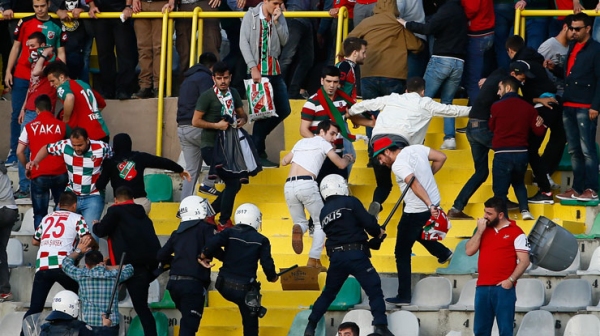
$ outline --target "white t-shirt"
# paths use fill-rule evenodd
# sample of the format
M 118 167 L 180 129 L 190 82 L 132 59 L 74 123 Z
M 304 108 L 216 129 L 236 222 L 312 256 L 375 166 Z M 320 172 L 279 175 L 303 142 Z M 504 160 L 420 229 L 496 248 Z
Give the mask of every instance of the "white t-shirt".
M 328 152 L 333 149 L 333 145 L 320 136 L 313 136 L 315 137 L 302 139 L 295 144 L 292 150 L 293 155 L 292 162 L 299 165 L 316 176 L 319 172 L 322 166 Z
M 441 200 L 440 194 L 431 169 L 431 165 L 428 156 L 431 148 L 421 145 L 412 145 L 406 147 L 400 152 L 391 168 L 396 177 L 396 180 L 402 191 L 406 188 L 406 177 L 413 174 L 426 191 L 433 205 L 434 204 L 439 204 Z M 429 211 L 429 204 L 425 204 L 421 199 L 416 196 L 412 190 L 409 190 L 404 199 L 406 206 L 403 212 L 410 213 L 417 213 Z

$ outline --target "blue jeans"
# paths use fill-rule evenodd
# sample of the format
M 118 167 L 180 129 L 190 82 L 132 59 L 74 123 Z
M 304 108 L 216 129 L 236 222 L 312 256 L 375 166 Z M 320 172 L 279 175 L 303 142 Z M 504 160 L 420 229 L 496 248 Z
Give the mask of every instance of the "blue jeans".
M 542 43 L 548 38 L 550 22 L 551 17 L 531 17 L 526 20 L 526 39 L 525 41 L 527 46 L 537 50 Z
M 361 93 L 364 100 L 376 98 L 394 93 L 402 94 L 405 92 L 406 80 L 402 79 L 389 78 L 385 77 L 368 77 L 364 78 L 361 78 Z M 372 131 L 372 127 L 366 127 L 366 135 L 371 139 Z M 376 116 L 380 111 L 371 111 L 372 114 Z
M 425 84 L 425 96 L 429 97 L 433 97 L 440 91 L 441 104 L 452 104 L 455 94 L 460 84 L 462 77 L 464 65 L 464 61 L 455 58 L 434 56 L 430 59 L 424 76 Z M 444 139 L 455 138 L 455 118 L 444 118 Z
M 484 120 L 479 120 L 471 119 L 467 125 L 466 136 L 471 148 L 475 171 L 463 187 L 454 201 L 453 208 L 462 211 L 467 204 L 470 198 L 487 179 L 489 175 L 489 164 L 488 157 L 493 135 L 488 126 L 488 122 Z
M 475 302 L 474 307 L 475 311 L 474 322 L 474 332 L 475 336 L 490 336 L 495 317 L 497 322 L 499 331 L 499 336 L 512 336 L 515 310 L 516 296 L 516 290 L 514 287 L 510 289 L 505 289 L 500 286 L 477 286 L 475 296 Z
M 18 143 L 18 139 L 20 135 L 21 126 L 18 122 L 18 118 L 21 110 L 25 101 L 26 96 L 29 85 L 29 80 L 22 79 L 13 77 L 13 84 L 11 92 L 12 94 L 11 103 L 12 107 L 12 111 L 10 123 L 10 146 L 11 156 L 12 154 L 16 160 L 16 150 Z
M 423 77 L 426 69 L 427 63 L 429 57 L 429 53 L 428 48 L 424 48 L 421 52 L 416 53 L 408 52 L 407 62 L 408 66 L 408 73 L 407 78 L 418 77 Z M 421 40 L 426 46 L 428 41 Z
M 505 3 L 501 4 L 494 4 L 495 19 L 494 38 L 494 44 L 497 66 L 500 68 L 508 69 L 510 61 L 505 46 L 508 37 L 513 35 L 513 31 L 515 12 L 514 5 L 511 3 Z
M 493 178 L 492 185 L 494 196 L 502 198 L 506 201 L 508 201 L 507 197 L 509 188 L 511 184 L 518 200 L 520 211 L 529 210 L 528 205 L 527 192 L 524 181 L 525 175 L 528 165 L 528 151 L 523 152 L 501 153 L 496 153 L 493 160 L 492 175 Z
M 99 241 L 98 236 L 95 235 L 91 229 L 92 225 L 95 220 L 100 220 L 104 207 L 104 197 L 100 195 L 81 195 L 77 197 L 77 213 L 81 214 L 84 218 L 92 235 L 96 241 Z
M 49 192 L 50 192 L 56 205 L 58 205 L 60 196 L 65 189 L 68 182 L 68 176 L 66 172 L 64 174 L 53 176 L 48 175 L 44 176 L 40 176 L 31 180 L 31 197 L 34 216 L 34 226 L 36 230 L 41 222 L 43 217 L 47 215 L 49 203 Z M 92 225 L 92 222 L 87 224 Z
M 273 89 L 273 94 L 274 104 L 278 117 L 274 117 L 258 120 L 254 122 L 252 137 L 258 153 L 261 157 L 266 158 L 266 146 L 265 142 L 268 135 L 291 113 L 291 109 L 288 96 L 287 88 L 282 75 L 278 75 L 276 76 L 266 76 L 269 80 Z
M 585 108 L 565 107 L 563 109 L 563 120 L 568 146 L 568 150 L 571 157 L 571 161 L 574 175 L 572 187 L 577 193 L 581 193 L 586 189 L 591 189 L 598 192 L 599 188 L 598 181 L 598 159 L 595 138 L 596 140 L 597 119 L 593 120 L 589 120 L 589 110 Z
M 25 168 L 19 161 L 18 165 L 19 183 L 19 189 L 23 192 L 30 192 L 30 180 L 26 176 Z M 24 119 L 20 126 L 20 131 L 22 131 L 27 124 L 37 117 L 37 113 L 35 111 L 27 110 L 25 112 Z M 30 153 L 29 146 L 25 150 L 25 157 L 29 159 Z
M 486 56 L 486 51 L 492 48 L 494 40 L 494 33 L 483 36 L 469 36 L 468 41 L 468 46 L 463 77 L 469 100 L 469 105 L 471 105 L 476 99 L 479 92 L 479 87 L 478 82 L 482 77 L 484 66 L 486 63 L 485 54 Z

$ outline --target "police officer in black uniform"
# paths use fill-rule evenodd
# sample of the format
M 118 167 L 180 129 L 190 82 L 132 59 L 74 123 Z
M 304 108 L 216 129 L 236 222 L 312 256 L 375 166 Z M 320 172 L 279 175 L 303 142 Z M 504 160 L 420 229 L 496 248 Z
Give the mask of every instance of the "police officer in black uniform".
M 78 321 L 79 309 L 79 296 L 72 291 L 64 290 L 59 292 L 54 296 L 52 306 L 52 312 L 46 318 L 47 323 L 43 324 L 40 328 L 39 336 L 91 336 L 94 334 L 91 327 L 82 321 Z M 35 326 L 24 327 L 24 335 L 31 335 Z M 32 319 L 25 319 L 24 324 L 28 324 Z M 111 321 L 103 318 L 103 324 Z
M 325 245 L 330 261 L 330 267 L 327 273 L 326 284 L 325 288 L 314 304 L 303 336 L 314 336 L 317 324 L 335 298 L 348 276 L 353 275 L 358 281 L 368 296 L 373 317 L 374 332 L 382 336 L 394 336 L 387 328 L 386 308 L 379 276 L 369 259 L 370 255 L 367 233 L 374 237 L 382 237 L 385 232 L 378 224 L 376 218 L 369 214 L 357 198 L 348 195 L 348 187 L 345 179 L 339 175 L 331 174 L 323 178 L 320 187 L 320 191 L 325 202 L 320 214 L 320 220 L 327 238 Z
M 215 234 L 215 226 L 202 221 L 212 213 L 209 203 L 204 198 L 197 196 L 187 196 L 180 204 L 178 216 L 182 220 L 177 230 L 173 232 L 166 244 L 158 251 L 157 258 L 163 268 L 170 266 L 170 275 L 167 287 L 177 308 L 181 312 L 180 331 L 180 336 L 192 336 L 197 333 L 202 316 L 205 300 L 206 292 L 211 281 L 211 271 L 200 264 L 198 258 L 206 244 Z M 215 251 L 217 258 L 221 257 L 222 253 Z
M 220 269 L 215 285 L 216 288 L 224 298 L 238 305 L 242 318 L 244 336 L 258 336 L 258 318 L 263 317 L 267 310 L 260 303 L 260 283 L 256 281 L 258 264 L 259 260 L 269 283 L 279 280 L 271 253 L 271 246 L 268 238 L 257 232 L 262 222 L 262 214 L 256 205 L 249 203 L 244 203 L 237 208 L 234 215 L 235 226 L 218 233 L 205 247 L 201 257 L 202 264 L 207 268 L 212 267 L 210 261 L 217 251 L 224 247 L 223 265 Z

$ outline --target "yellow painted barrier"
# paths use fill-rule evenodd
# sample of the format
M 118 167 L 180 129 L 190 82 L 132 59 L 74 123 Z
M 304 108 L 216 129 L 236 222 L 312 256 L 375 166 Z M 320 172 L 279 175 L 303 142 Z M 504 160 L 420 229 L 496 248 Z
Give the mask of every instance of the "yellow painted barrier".
M 514 34 L 519 35 L 525 39 L 525 35 L 526 17 L 558 17 L 567 16 L 573 14 L 573 10 L 526 10 L 515 10 L 515 19 Z M 583 12 L 590 16 L 600 16 L 600 13 L 598 13 L 594 10 L 585 10 L 581 12 Z

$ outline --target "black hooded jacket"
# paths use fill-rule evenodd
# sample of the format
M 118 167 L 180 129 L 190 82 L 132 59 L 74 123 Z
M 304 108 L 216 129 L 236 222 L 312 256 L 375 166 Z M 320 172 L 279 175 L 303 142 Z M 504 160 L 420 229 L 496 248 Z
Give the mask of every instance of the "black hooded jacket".
M 127 252 L 123 263 L 130 264 L 135 268 L 140 267 L 145 267 L 153 271 L 158 265 L 156 258 L 157 252 L 161 248 L 159 240 L 155 232 L 152 220 L 147 216 L 143 207 L 130 201 L 115 204 L 109 207 L 106 214 L 99 223 L 93 224 L 93 232 L 100 237 L 107 237 L 109 248 L 109 256 L 113 265 L 118 265 L 123 252 Z
M 144 183 L 144 170 L 147 168 L 152 168 L 170 170 L 180 174 L 185 169 L 171 160 L 153 155 L 145 152 L 132 151 L 132 142 L 130 136 L 124 133 L 116 134 L 113 141 L 113 148 L 114 154 L 111 159 L 104 160 L 101 175 L 96 183 L 98 190 L 104 190 L 109 180 L 114 190 L 121 186 L 129 186 L 133 191 L 134 198 L 145 197 L 147 196 Z
M 201 64 L 196 64 L 183 73 L 185 78 L 181 86 L 178 100 L 177 119 L 178 126 L 191 125 L 192 118 L 194 113 L 197 101 L 201 94 L 211 88 L 214 84 L 212 77 L 212 72 L 205 66 Z
M 520 60 L 528 63 L 530 67 L 530 70 L 535 77 L 536 78 L 527 78 L 522 88 L 523 98 L 532 104 L 533 98 L 539 98 L 542 93 L 556 93 L 557 91 L 556 86 L 553 81 L 549 78 L 545 68 L 543 67 L 544 57 L 535 50 L 529 47 L 522 47 L 515 55 L 511 61 L 516 61 Z

